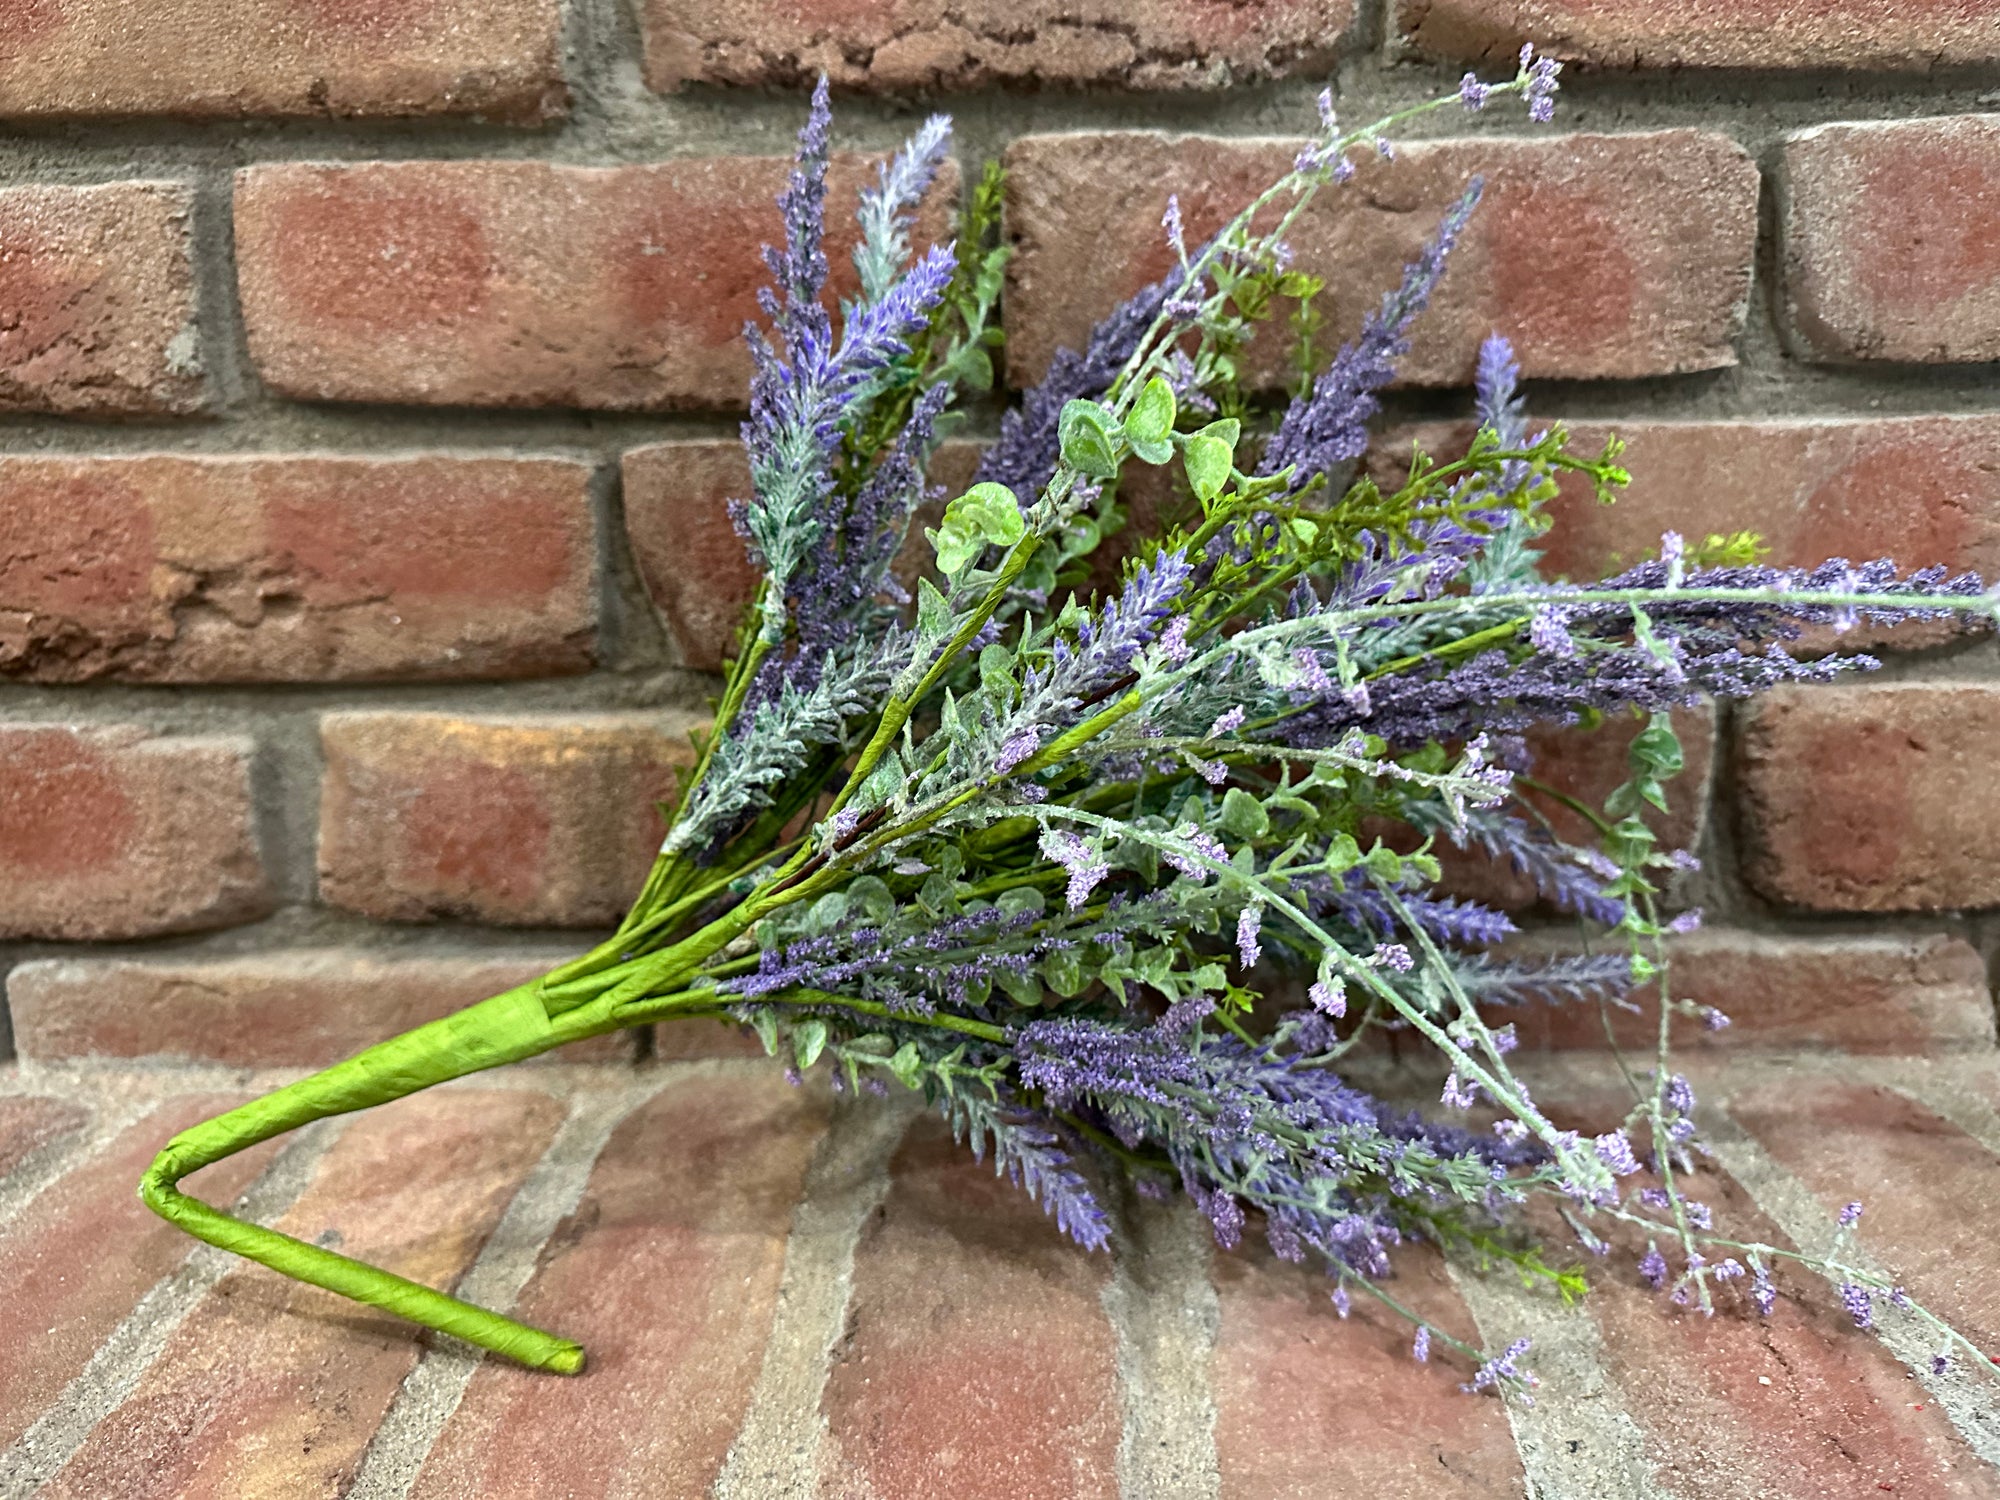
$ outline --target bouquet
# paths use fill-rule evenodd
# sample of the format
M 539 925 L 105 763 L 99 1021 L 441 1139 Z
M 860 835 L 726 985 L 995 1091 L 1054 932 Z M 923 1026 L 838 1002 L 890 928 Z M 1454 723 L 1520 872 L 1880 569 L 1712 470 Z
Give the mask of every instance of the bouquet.
M 1530 433 L 1508 344 L 1492 337 L 1477 359 L 1477 433 L 1462 456 L 1415 455 L 1389 479 L 1358 470 L 1381 393 L 1481 194 L 1475 179 L 1351 342 L 1322 368 L 1312 354 L 1320 280 L 1291 265 L 1287 229 L 1416 116 L 1516 96 L 1547 120 L 1558 66 L 1527 51 L 1511 81 L 1480 83 L 1350 131 L 1322 94 L 1319 126 L 1289 170 L 1203 244 L 1189 244 L 1173 199 L 1162 222 L 1174 267 L 1110 314 L 1005 417 L 974 482 L 922 531 L 929 563 L 909 589 L 897 560 L 932 495 L 925 470 L 962 397 L 989 389 L 1003 266 L 997 168 L 976 185 L 954 244 L 912 254 L 908 223 L 947 150 L 949 122 L 928 121 L 860 197 L 857 295 L 829 309 L 822 232 L 830 114 L 821 82 L 784 192 L 744 434 L 754 491 L 734 512 L 763 578 L 657 863 L 616 935 L 545 977 L 396 1038 L 175 1137 L 143 1179 L 145 1202 L 204 1241 L 533 1366 L 574 1374 L 585 1358 L 577 1344 L 212 1209 L 175 1186 L 187 1173 L 286 1130 L 622 1027 L 719 1017 L 752 1029 L 795 1077 L 822 1068 L 843 1092 L 916 1091 L 1088 1251 L 1108 1246 L 1107 1184 L 1189 1196 L 1226 1247 L 1256 1227 L 1279 1256 L 1324 1268 L 1336 1298 L 1393 1296 L 1395 1250 L 1413 1240 L 1577 1291 L 1582 1279 L 1524 1233 L 1524 1208 L 1550 1202 L 1585 1251 L 1645 1244 L 1636 1272 L 1683 1304 L 1741 1296 L 1768 1312 L 1779 1256 L 1822 1271 L 1865 1327 L 1883 1298 L 1935 1338 L 1940 1362 L 1970 1344 L 1870 1271 L 1734 1237 L 1681 1188 L 1700 1150 L 1693 1093 L 1668 1056 L 1675 1029 L 1728 1022 L 1673 995 L 1662 938 L 1697 918 L 1662 914 L 1667 885 L 1692 858 L 1660 846 L 1646 818 L 1683 764 L 1672 709 L 1872 666 L 1865 657 L 1788 652 L 1804 629 L 1996 612 L 1978 578 L 1836 559 L 1806 571 L 1760 565 L 1752 538 L 1663 539 L 1656 556 L 1600 582 L 1545 579 L 1534 546 L 1563 475 L 1613 498 L 1620 446 L 1577 455 L 1559 426 Z M 1509 1006 L 1640 1004 L 1657 1013 L 1655 1054 L 1617 1061 L 1632 1102 L 1594 1136 L 1556 1127 L 1510 1065 Z M 1496 956 L 1510 918 L 1448 892 L 1439 855 L 1456 847 L 1502 858 L 1604 938 L 1576 956 Z M 1598 807 L 1535 781 L 1525 731 L 1636 716 L 1627 779 Z M 1443 1077 L 1437 1119 L 1394 1109 L 1342 1076 L 1357 1047 L 1387 1028 L 1430 1044 Z M 1479 1348 L 1411 1313 L 1415 1356 L 1456 1351 L 1471 1390 L 1525 1391 L 1524 1346 Z M 1290 399 L 1274 403 L 1245 371 L 1252 334 L 1289 328 L 1301 349 Z M 1138 474 L 1178 500 L 1108 571 Z M 1567 843 L 1536 812 L 1530 788 L 1571 805 L 1596 838 Z

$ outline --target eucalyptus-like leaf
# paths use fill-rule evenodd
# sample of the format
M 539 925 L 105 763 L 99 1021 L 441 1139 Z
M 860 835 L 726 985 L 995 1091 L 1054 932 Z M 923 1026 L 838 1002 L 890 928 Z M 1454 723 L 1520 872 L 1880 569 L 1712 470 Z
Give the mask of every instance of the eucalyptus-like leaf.
M 1117 422 L 1106 409 L 1093 400 L 1073 399 L 1064 406 L 1058 420 L 1058 434 L 1062 459 L 1080 473 L 1098 479 L 1115 478 L 1119 471 L 1118 451 L 1121 435 Z

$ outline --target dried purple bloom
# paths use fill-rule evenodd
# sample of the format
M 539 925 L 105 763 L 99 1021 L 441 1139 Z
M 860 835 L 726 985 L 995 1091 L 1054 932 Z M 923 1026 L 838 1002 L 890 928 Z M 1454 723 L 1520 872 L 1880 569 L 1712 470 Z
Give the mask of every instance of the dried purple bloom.
M 1072 911 L 1079 910 L 1086 904 L 1092 891 L 1109 873 L 1109 867 L 1092 847 L 1077 835 L 1066 830 L 1050 830 L 1043 833 L 1040 844 L 1043 854 L 1068 870 L 1069 878 L 1066 895 L 1067 904 Z
M 1245 906 L 1239 914 L 1236 931 L 1236 943 L 1241 964 L 1246 970 L 1255 966 L 1261 958 L 1262 954 L 1259 938 L 1264 907 L 1256 902 Z
M 1418 1324 L 1412 1346 L 1412 1357 L 1416 1362 L 1427 1363 L 1430 1355 L 1431 1331 L 1428 1325 Z
M 1873 1307 L 1869 1292 L 1859 1285 L 1851 1282 L 1840 1284 L 1839 1293 L 1843 1305 L 1850 1316 L 1856 1328 L 1863 1330 L 1873 1329 Z
M 1838 1216 L 1838 1224 L 1842 1229 L 1851 1228 L 1857 1224 L 1864 1211 L 1862 1201 L 1849 1201 L 1841 1210 Z
M 1766 1268 L 1760 1263 L 1753 1265 L 1751 1296 L 1759 1315 L 1766 1318 L 1770 1317 L 1775 1307 L 1777 1292 Z
M 1346 1010 L 1346 990 L 1342 981 L 1337 977 L 1330 979 L 1316 979 L 1309 988 L 1309 1000 L 1315 1009 L 1335 1019 L 1344 1017 Z
M 1677 1115 L 1686 1116 L 1694 1111 L 1697 1101 L 1692 1087 L 1684 1076 L 1676 1074 L 1669 1078 L 1665 1096 L 1665 1103 L 1668 1110 Z
M 1185 263 L 1187 259 L 1182 216 L 1177 194 L 1169 194 L 1167 205 L 1161 221 L 1169 245 L 1174 251 L 1178 259 Z
M 1246 714 L 1244 708 L 1239 705 L 1230 708 L 1216 718 L 1207 731 L 1205 738 L 1213 739 L 1229 737 L 1244 724 Z
M 1666 1282 L 1669 1270 L 1667 1263 L 1655 1244 L 1649 1244 L 1648 1250 L 1638 1263 L 1637 1269 L 1643 1281 L 1653 1290 L 1657 1291 L 1663 1288 Z
M 1504 1381 L 1525 1380 L 1532 1385 L 1533 1378 L 1520 1372 L 1517 1361 L 1531 1346 L 1531 1340 L 1523 1338 L 1515 1341 L 1498 1357 L 1482 1363 L 1478 1368 L 1471 1382 L 1461 1387 L 1470 1394 L 1497 1386 Z
M 1640 1171 L 1640 1164 L 1634 1154 L 1630 1143 L 1622 1131 L 1615 1131 L 1596 1136 L 1593 1142 L 1595 1154 L 1615 1176 L 1628 1176 Z
M 1161 651 L 1168 661 L 1176 665 L 1183 664 L 1190 659 L 1191 650 L 1186 641 L 1186 636 L 1191 622 L 1186 615 L 1176 615 L 1167 625 L 1160 635 L 1158 644 Z
M 1030 724 L 1015 732 L 1004 744 L 995 762 L 995 771 L 1002 774 L 1010 772 L 1018 765 L 1036 753 L 1040 744 L 1040 731 Z
M 1490 86 L 1483 83 L 1475 72 L 1467 72 L 1462 78 L 1459 89 L 1459 97 L 1464 108 L 1469 112 L 1476 113 L 1485 107 L 1491 92 Z
M 1351 1310 L 1351 1303 L 1349 1295 L 1344 1285 L 1337 1285 L 1331 1295 L 1331 1299 L 1339 1317 L 1344 1320 L 1348 1318 Z
M 1576 645 L 1566 629 L 1564 612 L 1558 606 L 1544 606 L 1535 610 L 1531 616 L 1529 634 L 1531 645 L 1536 652 L 1567 661 L 1576 655 Z

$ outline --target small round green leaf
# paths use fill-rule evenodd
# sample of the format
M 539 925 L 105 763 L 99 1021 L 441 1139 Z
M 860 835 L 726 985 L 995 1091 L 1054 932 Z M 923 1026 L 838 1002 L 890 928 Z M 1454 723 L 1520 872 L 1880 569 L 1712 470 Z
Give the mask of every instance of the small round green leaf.
M 1094 401 L 1075 399 L 1067 403 L 1060 414 L 1058 429 L 1063 460 L 1079 472 L 1094 478 L 1109 479 L 1117 476 L 1119 428 L 1108 412 Z

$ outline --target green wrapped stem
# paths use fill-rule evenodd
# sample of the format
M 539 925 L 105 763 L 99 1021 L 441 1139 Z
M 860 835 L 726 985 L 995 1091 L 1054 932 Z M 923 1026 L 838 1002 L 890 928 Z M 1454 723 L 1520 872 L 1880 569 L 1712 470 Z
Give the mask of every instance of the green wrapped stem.
M 584 1004 L 551 1018 L 543 998 L 543 981 L 537 980 L 369 1048 L 349 1059 L 182 1132 L 168 1143 L 142 1179 L 139 1195 L 149 1208 L 197 1238 L 293 1277 L 509 1357 L 525 1365 L 574 1375 L 585 1365 L 581 1346 L 377 1268 L 275 1231 L 238 1220 L 178 1190 L 181 1179 L 208 1165 L 313 1121 L 386 1103 L 453 1078 L 524 1059 L 566 1043 L 635 1023 L 616 1016 L 603 1000 Z

